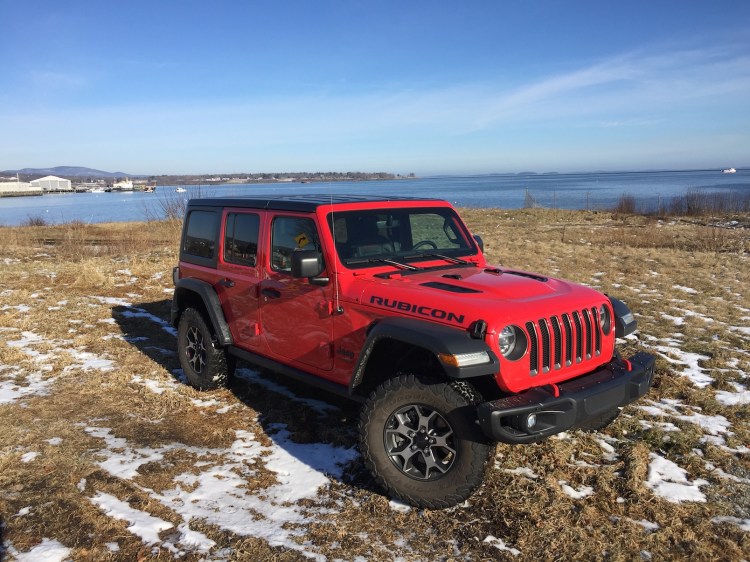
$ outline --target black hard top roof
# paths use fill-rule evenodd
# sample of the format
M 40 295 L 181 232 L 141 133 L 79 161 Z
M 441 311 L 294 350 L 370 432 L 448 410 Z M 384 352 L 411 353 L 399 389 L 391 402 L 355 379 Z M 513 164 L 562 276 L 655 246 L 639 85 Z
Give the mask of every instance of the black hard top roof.
M 440 201 L 439 199 L 390 196 L 360 195 L 333 195 L 322 194 L 318 195 L 304 195 L 254 196 L 237 196 L 210 198 L 195 198 L 188 201 L 188 206 L 231 207 L 311 212 L 321 206 L 351 203 L 382 203 L 392 201 L 418 201 L 433 202 Z

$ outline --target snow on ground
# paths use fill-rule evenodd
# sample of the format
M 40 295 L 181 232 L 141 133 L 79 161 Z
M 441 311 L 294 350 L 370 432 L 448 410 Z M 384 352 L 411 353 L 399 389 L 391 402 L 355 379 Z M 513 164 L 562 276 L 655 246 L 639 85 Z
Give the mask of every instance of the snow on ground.
M 652 336 L 645 338 L 650 341 L 652 347 L 665 359 L 674 366 L 677 373 L 690 379 L 693 384 L 699 388 L 704 388 L 710 385 L 714 380 L 711 376 L 707 375 L 705 371 L 699 364 L 702 361 L 709 361 L 709 357 L 701 354 L 683 351 L 681 348 L 682 342 L 681 340 L 682 334 L 677 334 L 672 338 L 658 339 Z M 665 345 L 660 345 L 656 342 L 661 342 Z
M 41 543 L 26 552 L 20 553 L 11 546 L 8 547 L 7 552 L 18 562 L 63 562 L 70 559 L 71 550 L 56 540 L 52 540 L 47 538 L 43 538 Z
M 730 382 L 729 384 L 735 388 L 735 392 L 723 391 L 717 391 L 715 397 L 717 401 L 726 406 L 735 406 L 747 404 L 750 404 L 750 391 L 743 385 L 738 383 Z
M 50 379 L 44 379 L 40 371 L 23 374 L 22 378 L 23 384 L 17 383 L 17 378 L 21 375 L 21 371 L 2 369 L 5 366 L 0 366 L 0 405 L 12 403 L 17 401 L 25 397 L 36 395 L 43 395 L 49 393 L 49 387 L 53 381 Z
M 676 284 L 672 286 L 674 287 L 672 288 L 685 292 L 689 294 L 698 294 L 697 290 L 692 288 Z
M 520 555 L 522 553 L 518 549 L 507 546 L 503 540 L 492 535 L 488 535 L 482 542 L 493 546 L 499 550 L 502 551 L 508 552 L 514 556 Z
M 582 486 L 576 489 L 572 487 L 564 480 L 559 480 L 558 483 L 565 494 L 574 499 L 582 499 L 589 496 L 593 495 L 594 491 L 593 487 L 587 486 Z
M 240 535 L 264 538 L 270 545 L 287 547 L 314 556 L 314 546 L 293 540 L 305 533 L 296 527 L 322 518 L 322 514 L 316 514 L 315 509 L 298 505 L 300 500 L 315 498 L 320 489 L 329 485 L 328 474 L 340 479 L 343 473 L 343 467 L 357 457 L 358 451 L 319 443 L 301 444 L 292 442 L 284 425 L 278 424 L 267 431 L 274 445 L 268 447 L 260 444 L 253 433 L 245 430 L 236 430 L 236 439 L 230 447 L 214 449 L 191 447 L 177 442 L 154 448 L 133 447 L 124 439 L 113 436 L 111 428 L 87 427 L 86 431 L 93 436 L 104 440 L 105 448 L 100 451 L 100 467 L 114 476 L 133 482 L 138 475 L 138 468 L 148 463 L 162 461 L 172 452 L 193 456 L 194 470 L 175 476 L 172 487 L 160 491 L 141 489 L 183 518 L 183 524 L 177 528 L 180 536 L 172 546 L 194 542 L 202 550 L 211 546 L 189 527 L 191 520 L 202 520 Z M 162 521 L 145 514 L 140 515 L 123 503 L 116 504 L 99 492 L 91 500 L 98 505 L 107 505 L 105 511 L 132 523 L 137 520 L 143 522 L 134 532 L 149 544 Z M 249 490 L 245 484 L 257 471 L 257 462 L 274 473 L 277 483 L 260 490 Z
M 687 477 L 686 471 L 673 462 L 654 453 L 649 454 L 651 461 L 649 465 L 648 475 L 645 485 L 657 495 L 673 503 L 679 503 L 688 501 L 695 502 L 705 502 L 706 498 L 700 488 L 710 483 L 703 479 L 697 479 L 691 482 Z

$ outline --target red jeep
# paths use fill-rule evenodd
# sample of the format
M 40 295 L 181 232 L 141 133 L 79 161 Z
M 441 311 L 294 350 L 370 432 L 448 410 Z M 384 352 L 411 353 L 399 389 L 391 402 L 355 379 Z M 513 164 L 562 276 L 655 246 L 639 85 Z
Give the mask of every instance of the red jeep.
M 572 427 L 599 429 L 615 419 L 622 407 L 648 392 L 654 376 L 654 357 L 642 352 L 624 361 L 615 350 L 615 339 L 634 332 L 637 323 L 625 304 L 587 287 L 533 273 L 487 265 L 480 238 L 472 235 L 449 203 L 438 200 L 385 197 L 337 196 L 289 196 L 285 197 L 192 199 L 186 210 L 172 305 L 172 324 L 178 328 L 178 355 L 188 382 L 201 390 L 225 385 L 238 358 L 364 402 L 360 418 L 361 453 L 377 481 L 392 495 L 416 506 L 445 507 L 464 501 L 479 484 L 494 442 L 519 444 L 535 442 Z

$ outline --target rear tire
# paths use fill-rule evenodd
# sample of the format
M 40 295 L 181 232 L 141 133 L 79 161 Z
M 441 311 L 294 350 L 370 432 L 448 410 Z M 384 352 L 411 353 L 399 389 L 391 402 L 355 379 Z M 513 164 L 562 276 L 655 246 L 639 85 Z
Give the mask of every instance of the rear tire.
M 178 353 L 181 366 L 189 384 L 199 390 L 210 390 L 225 386 L 234 369 L 234 358 L 228 357 L 223 349 L 215 345 L 215 337 L 202 313 L 195 308 L 187 308 L 181 313 L 178 329 Z
M 363 407 L 360 418 L 361 450 L 367 466 L 377 481 L 390 495 L 417 507 L 446 508 L 466 500 L 482 481 L 487 460 L 492 448 L 476 423 L 475 405 L 481 396 L 465 381 L 439 382 L 412 375 L 402 375 L 385 382 L 372 393 Z

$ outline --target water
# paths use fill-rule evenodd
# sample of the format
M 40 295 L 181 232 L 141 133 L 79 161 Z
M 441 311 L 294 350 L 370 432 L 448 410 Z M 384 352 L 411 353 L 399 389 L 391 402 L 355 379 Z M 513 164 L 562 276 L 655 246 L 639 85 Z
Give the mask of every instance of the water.
M 161 217 L 164 204 L 179 198 L 249 195 L 256 196 L 279 194 L 348 194 L 429 197 L 445 199 L 459 207 L 494 207 L 511 209 L 524 207 L 527 192 L 540 206 L 564 209 L 603 209 L 613 207 L 623 194 L 631 195 L 641 204 L 653 207 L 674 197 L 684 195 L 688 190 L 710 193 L 731 192 L 743 198 L 750 197 L 750 170 L 743 169 L 734 174 L 723 174 L 719 171 L 645 172 L 523 175 L 440 176 L 403 180 L 355 182 L 310 183 L 236 184 L 213 186 L 187 186 L 187 193 L 177 193 L 174 186 L 159 186 L 155 193 L 132 192 L 118 193 L 89 193 L 55 194 L 32 197 L 0 198 L 0 225 L 18 225 L 32 217 L 41 217 L 50 224 L 79 220 L 90 223 L 106 222 L 139 221 Z

